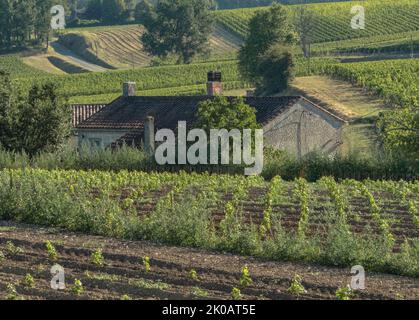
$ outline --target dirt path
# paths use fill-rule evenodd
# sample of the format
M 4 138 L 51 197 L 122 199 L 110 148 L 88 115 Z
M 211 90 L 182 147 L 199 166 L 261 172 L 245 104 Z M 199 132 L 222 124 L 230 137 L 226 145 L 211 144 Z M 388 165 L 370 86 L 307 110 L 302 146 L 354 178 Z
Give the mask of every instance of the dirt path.
M 89 71 L 94 72 L 103 72 L 108 70 L 104 68 L 95 64 L 88 62 L 71 51 L 63 46 L 56 42 L 51 42 L 50 45 L 52 47 L 56 54 L 57 54 L 66 58 L 64 59 L 72 63 L 77 66 Z
M 307 293 L 299 297 L 303 299 L 334 299 L 337 288 L 345 286 L 350 282 L 350 270 L 295 263 L 262 261 L 234 255 L 213 253 L 199 250 L 159 245 L 146 242 L 123 241 L 107 238 L 60 232 L 49 229 L 44 229 L 0 222 L 0 249 L 6 256 L 0 264 L 0 297 L 5 298 L 8 292 L 6 288 L 8 284 L 14 284 L 19 297 L 27 299 L 119 299 L 126 294 L 135 299 L 229 299 L 232 287 L 238 287 L 242 267 L 248 265 L 254 283 L 241 291 L 244 299 L 296 299 L 286 292 L 295 273 L 301 276 Z M 398 298 L 419 299 L 419 279 L 383 274 L 367 273 L 365 290 L 356 294 L 358 299 L 391 299 Z M 61 291 L 50 289 L 50 267 L 57 262 L 65 268 L 66 289 Z M 49 259 L 45 246 L 46 239 L 52 241 L 58 253 L 58 259 L 55 263 Z M 103 266 L 94 265 L 91 261 L 91 253 L 102 247 L 105 261 Z M 75 277 L 83 282 L 84 293 L 77 297 L 71 290 Z M 35 286 L 30 288 L 22 283 L 22 279 L 29 273 L 35 278 Z M 146 256 L 150 257 L 150 272 L 145 272 L 141 259 Z M 196 269 L 198 279 L 192 279 L 189 272 Z

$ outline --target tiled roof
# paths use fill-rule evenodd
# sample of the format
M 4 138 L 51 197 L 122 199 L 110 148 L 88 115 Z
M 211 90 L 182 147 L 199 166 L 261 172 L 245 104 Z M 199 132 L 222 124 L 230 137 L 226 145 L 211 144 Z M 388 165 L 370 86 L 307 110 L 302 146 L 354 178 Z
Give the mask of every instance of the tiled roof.
M 154 116 L 156 128 L 168 128 L 172 129 L 176 128 L 178 121 L 193 121 L 195 113 L 200 102 L 214 98 L 209 96 L 194 96 L 144 97 L 139 96 L 135 97 L 121 97 L 104 108 L 100 111 L 78 125 L 78 128 L 87 129 L 141 129 L 147 116 Z M 244 102 L 254 107 L 257 111 L 257 121 L 260 123 L 266 123 L 288 108 L 294 105 L 302 97 L 246 97 Z M 226 97 L 233 100 L 236 97 Z
M 76 127 L 84 121 L 91 117 L 94 114 L 98 112 L 106 106 L 106 104 L 75 104 L 77 105 L 72 105 L 72 128 Z
M 84 121 L 79 123 L 77 128 L 82 129 L 124 129 L 129 131 L 128 133 L 113 143 L 113 147 L 125 144 L 138 146 L 141 142 L 143 134 L 143 124 L 148 116 L 154 117 L 156 130 L 164 128 L 175 130 L 179 121 L 185 121 L 193 124 L 196 111 L 200 102 L 214 98 L 211 96 L 166 96 L 162 97 L 152 96 L 149 97 L 137 96 L 131 97 L 120 97 Z M 291 97 L 245 97 L 243 101 L 256 109 L 257 121 L 261 124 L 267 124 L 281 113 L 287 110 L 301 100 L 308 102 L 339 121 L 345 122 L 328 111 L 299 96 Z M 226 97 L 231 100 L 237 97 Z

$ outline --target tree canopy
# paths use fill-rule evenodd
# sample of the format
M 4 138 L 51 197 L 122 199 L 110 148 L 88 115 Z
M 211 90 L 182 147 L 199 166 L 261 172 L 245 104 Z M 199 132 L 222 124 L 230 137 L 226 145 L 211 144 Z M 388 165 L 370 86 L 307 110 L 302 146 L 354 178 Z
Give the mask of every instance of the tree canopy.
M 154 6 L 150 4 L 147 0 L 143 0 L 137 5 L 136 12 L 136 20 L 144 26 L 146 30 L 141 39 L 145 50 L 151 55 L 163 58 L 173 55 L 177 56 L 178 63 L 190 63 L 194 57 L 198 54 L 206 52 L 208 48 L 208 41 L 213 28 L 214 17 L 210 10 L 213 6 L 213 0 L 161 0 Z
M 62 143 L 69 135 L 70 131 L 71 109 L 63 98 L 57 95 L 55 85 L 50 83 L 42 85 L 34 85 L 26 96 L 13 90 L 9 76 L 3 72 L 0 72 L 0 147 L 13 151 L 24 151 L 30 155 L 33 155 L 44 150 L 49 151 L 54 149 Z
M 267 10 L 258 11 L 251 20 L 249 24 L 249 34 L 239 53 L 239 69 L 244 79 L 256 85 L 258 92 L 264 92 L 262 86 L 268 84 L 268 80 L 276 79 L 273 74 L 269 70 L 269 63 L 280 62 L 277 66 L 272 66 L 276 71 L 283 75 L 291 74 L 290 70 L 291 65 L 284 64 L 284 62 L 291 62 L 291 58 L 290 54 L 280 53 L 278 47 L 273 48 L 276 45 L 290 45 L 296 42 L 296 36 L 291 25 L 287 12 L 283 6 L 278 4 L 274 4 Z M 288 79 L 284 79 L 283 83 L 288 83 Z M 271 86 L 267 89 L 274 91 Z M 278 87 L 276 91 L 278 91 L 283 87 Z
M 50 29 L 51 17 L 50 11 L 53 6 L 59 4 L 66 6 L 67 0 L 61 0 L 54 1 L 50 0 L 0 0 L 0 49 L 9 49 L 13 47 L 23 47 L 34 44 L 41 45 L 47 41 Z
M 202 102 L 199 104 L 196 116 L 197 120 L 196 126 L 203 129 L 208 132 L 212 129 L 225 129 L 229 130 L 234 129 L 255 129 L 259 128 L 256 118 L 256 109 L 246 104 L 241 97 L 231 100 L 231 101 L 223 96 L 217 96 L 212 99 Z
M 276 44 L 269 48 L 261 57 L 258 64 L 257 76 L 254 81 L 257 87 L 256 94 L 272 94 L 283 91 L 289 86 L 289 82 L 294 78 L 294 68 L 295 64 L 293 55 L 290 49 L 279 44 Z

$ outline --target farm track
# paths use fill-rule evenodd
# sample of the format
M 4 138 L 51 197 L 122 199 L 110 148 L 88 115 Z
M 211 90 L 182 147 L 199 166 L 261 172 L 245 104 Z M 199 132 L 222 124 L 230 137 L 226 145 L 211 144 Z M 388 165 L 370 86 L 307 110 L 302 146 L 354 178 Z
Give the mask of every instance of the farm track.
M 135 299 L 159 299 L 228 298 L 232 288 L 238 286 L 241 268 L 248 264 L 254 284 L 242 290 L 245 299 L 293 299 L 286 291 L 294 274 L 301 274 L 307 293 L 300 298 L 309 299 L 333 299 L 336 289 L 350 282 L 350 270 L 295 263 L 272 262 L 226 254 L 220 254 L 192 249 L 164 246 L 145 242 L 123 241 L 107 238 L 60 232 L 50 229 L 45 229 L 1 222 L 2 228 L 0 232 L 0 248 L 5 252 L 6 242 L 12 241 L 14 245 L 23 249 L 23 253 L 6 254 L 6 258 L 0 265 L 0 295 L 4 295 L 6 283 L 15 283 L 19 295 L 27 299 L 117 299 L 126 294 Z M 357 294 L 358 299 L 391 299 L 399 295 L 409 299 L 417 299 L 419 295 L 419 279 L 381 274 L 367 274 L 367 289 Z M 54 263 L 48 257 L 44 244 L 46 240 L 53 241 L 58 253 L 58 263 L 65 268 L 67 289 L 60 291 L 52 290 L 49 286 L 51 276 L 49 270 Z M 103 266 L 93 265 L 90 261 L 90 255 L 98 248 L 102 248 L 105 261 Z M 75 278 L 82 280 L 85 293 L 80 296 L 75 296 L 70 289 Z M 35 280 L 35 287 L 30 289 L 19 283 L 27 273 L 31 273 Z M 151 272 L 145 272 L 140 259 L 145 256 L 150 256 Z M 188 274 L 192 268 L 196 270 L 200 280 L 191 280 Z

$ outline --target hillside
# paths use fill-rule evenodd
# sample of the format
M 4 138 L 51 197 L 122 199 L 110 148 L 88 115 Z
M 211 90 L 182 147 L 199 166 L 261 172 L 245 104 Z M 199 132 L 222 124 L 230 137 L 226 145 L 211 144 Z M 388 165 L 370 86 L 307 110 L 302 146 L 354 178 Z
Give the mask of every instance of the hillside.
M 74 52 L 88 60 L 102 65 L 106 67 L 122 69 L 148 66 L 152 58 L 144 52 L 140 39 L 143 32 L 143 28 L 136 25 L 129 25 L 127 26 L 115 26 L 69 30 L 59 38 L 59 42 Z M 210 39 L 210 44 L 211 58 L 215 59 L 232 54 L 238 50 L 241 40 L 236 36 L 217 25 Z M 200 59 L 208 59 L 204 57 Z
M 315 25 L 313 33 L 314 37 L 313 42 L 324 42 L 380 35 L 388 35 L 388 34 L 419 30 L 419 2 L 412 0 L 403 0 L 395 2 L 393 1 L 384 0 L 382 1 L 359 1 L 310 4 L 304 5 L 315 14 Z M 259 10 L 265 10 L 265 8 L 254 8 L 250 9 L 242 9 L 218 11 L 216 15 L 218 22 L 231 32 L 241 37 L 245 37 L 248 31 L 248 23 L 252 16 Z M 355 5 L 361 5 L 365 7 L 365 20 L 366 26 L 364 30 L 355 30 L 351 28 L 350 23 L 352 18 L 351 9 Z M 292 15 L 299 6 L 298 5 L 286 6 Z

